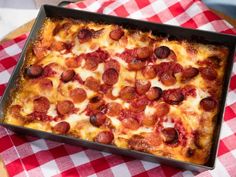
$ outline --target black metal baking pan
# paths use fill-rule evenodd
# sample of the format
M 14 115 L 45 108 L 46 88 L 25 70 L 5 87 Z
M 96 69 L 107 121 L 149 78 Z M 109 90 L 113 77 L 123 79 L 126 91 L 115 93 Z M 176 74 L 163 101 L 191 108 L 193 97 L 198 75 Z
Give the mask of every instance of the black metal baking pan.
M 8 85 L 1 100 L 0 109 L 0 125 L 12 130 L 21 134 L 38 136 L 39 137 L 53 140 L 65 143 L 69 143 L 75 145 L 79 145 L 99 150 L 133 157 L 144 160 L 160 163 L 190 170 L 199 171 L 209 170 L 214 168 L 217 152 L 221 127 L 224 111 L 225 104 L 232 67 L 236 43 L 236 36 L 222 34 L 204 31 L 189 29 L 173 26 L 142 21 L 94 13 L 47 5 L 41 6 L 41 8 L 34 25 L 24 47 L 17 65 L 11 77 Z M 193 41 L 210 44 L 223 45 L 229 48 L 229 55 L 227 59 L 227 64 L 224 78 L 222 95 L 213 139 L 213 144 L 208 162 L 206 164 L 202 165 L 184 162 L 150 154 L 136 151 L 118 148 L 112 145 L 106 145 L 75 138 L 68 136 L 58 135 L 37 130 L 6 124 L 3 121 L 5 108 L 10 100 L 12 91 L 17 87 L 17 79 L 19 76 L 24 63 L 26 51 L 32 42 L 36 39 L 38 32 L 42 25 L 46 17 L 50 17 L 57 18 L 64 17 L 110 24 L 115 24 L 120 25 L 126 28 L 144 31 L 151 31 L 155 34 L 161 36 L 167 36 L 171 39 L 176 39 Z

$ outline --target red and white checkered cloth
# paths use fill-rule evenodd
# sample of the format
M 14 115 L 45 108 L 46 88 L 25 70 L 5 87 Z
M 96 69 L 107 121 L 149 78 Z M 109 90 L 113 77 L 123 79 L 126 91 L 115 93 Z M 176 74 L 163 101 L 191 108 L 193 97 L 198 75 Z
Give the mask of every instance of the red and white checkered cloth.
M 68 145 L 32 137 L 18 135 L 0 126 L 0 153 L 5 163 L 10 176 L 16 176 L 20 177 L 29 176 L 37 177 L 46 176 L 103 176 L 107 177 L 114 176 L 118 177 L 135 176 L 155 176 L 190 177 L 195 175 L 207 177 L 217 176 L 221 177 L 236 176 L 236 62 L 235 62 L 229 91 L 227 99 L 227 105 L 223 123 L 219 150 L 215 169 L 211 171 L 206 171 L 200 174 L 193 172 L 181 170 L 175 168 L 153 163 L 137 160 L 130 158 L 101 152 L 81 147 Z M 116 1 L 112 0 L 86 0 L 86 1 L 68 5 L 71 8 L 76 8 L 84 10 L 108 14 L 157 22 L 187 27 L 227 33 L 236 34 L 236 30 L 229 24 L 210 11 L 200 0 L 120 0 Z M 4 43 L 0 45 L 0 95 L 2 95 L 11 73 L 18 59 L 26 39 L 28 35 L 23 35 L 13 40 Z

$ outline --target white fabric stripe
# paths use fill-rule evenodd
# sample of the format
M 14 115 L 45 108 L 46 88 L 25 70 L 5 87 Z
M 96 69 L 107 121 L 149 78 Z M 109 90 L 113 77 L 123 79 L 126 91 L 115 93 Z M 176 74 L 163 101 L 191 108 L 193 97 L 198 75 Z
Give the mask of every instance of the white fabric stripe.
M 113 172 L 114 177 L 127 177 L 131 176 L 130 172 L 128 168 L 125 163 L 121 163 L 123 164 L 120 164 L 116 166 L 111 167 L 111 171 Z
M 216 159 L 216 165 L 214 170 L 208 171 L 210 172 L 212 176 L 217 177 L 230 177 L 230 176 L 224 166 L 219 160 L 220 159 Z
M 8 70 L 3 70 L 5 71 L 0 72 L 0 84 L 6 84 L 8 82 L 11 75 L 9 74 Z
M 236 102 L 236 92 L 235 91 L 232 91 L 228 92 L 226 103 L 227 106 L 229 106 Z

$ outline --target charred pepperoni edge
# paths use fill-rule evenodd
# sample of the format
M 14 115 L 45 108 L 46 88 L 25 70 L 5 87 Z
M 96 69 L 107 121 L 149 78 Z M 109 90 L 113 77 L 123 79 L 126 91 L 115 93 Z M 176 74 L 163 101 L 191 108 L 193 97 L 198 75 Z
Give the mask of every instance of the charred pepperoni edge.
M 98 114 L 94 114 L 90 116 L 90 120 L 89 118 L 91 124 L 96 127 L 99 127 L 104 124 L 106 120 L 106 116 L 102 113 L 96 113 Z
M 212 97 L 205 97 L 207 98 L 203 98 L 200 102 L 200 104 L 201 108 L 205 110 L 206 111 L 213 111 L 217 106 L 217 101 Z
M 166 144 L 174 144 L 178 143 L 178 140 L 179 134 L 177 130 L 177 129 L 170 127 L 166 128 L 163 128 L 161 132 L 162 132 L 163 140 Z
M 150 147 L 150 146 L 145 138 L 140 135 L 133 135 L 128 141 L 128 145 L 129 149 L 132 149 L 137 151 L 148 152 Z
M 137 55 L 138 59 L 144 60 L 149 58 L 152 54 L 152 49 L 148 47 L 141 47 L 143 48 L 138 48 L 137 51 Z
M 165 46 L 159 46 L 161 47 L 157 47 L 154 51 L 155 54 L 157 58 L 162 59 L 166 58 L 170 55 L 171 49 L 170 51 L 169 47 Z
M 59 134 L 66 134 L 70 129 L 70 124 L 67 122 L 63 121 L 58 123 L 53 127 L 53 131 Z
M 73 79 L 75 75 L 75 71 L 73 70 L 68 70 L 64 71 L 61 75 L 61 80 L 64 82 L 68 82 L 72 80 L 73 80 Z
M 189 80 L 195 77 L 199 74 L 199 70 L 197 68 L 193 67 L 189 67 L 189 68 L 184 69 L 182 73 L 181 81 L 184 82 Z
M 123 35 L 124 37 L 124 31 L 122 30 L 124 29 L 118 28 L 113 30 L 109 33 L 109 37 L 113 40 L 118 41 Z
M 146 94 L 146 96 L 150 101 L 154 101 L 155 99 L 155 101 L 160 99 L 162 95 L 162 91 L 163 92 L 161 88 L 159 87 L 152 87 L 146 92 L 145 96 Z
M 50 103 L 48 99 L 46 97 L 42 96 L 40 97 L 39 97 L 33 100 L 35 101 L 33 101 L 34 107 L 34 111 L 39 112 L 41 112 L 46 113 L 50 107 Z
M 181 89 L 171 89 L 163 91 L 163 98 L 166 103 L 173 105 L 177 105 L 181 103 L 185 98 L 183 94 Z
M 28 76 L 30 78 L 36 78 L 42 75 L 43 74 L 43 70 L 42 66 L 38 65 L 33 65 L 29 66 L 28 68 L 26 68 L 25 72 L 26 76 Z

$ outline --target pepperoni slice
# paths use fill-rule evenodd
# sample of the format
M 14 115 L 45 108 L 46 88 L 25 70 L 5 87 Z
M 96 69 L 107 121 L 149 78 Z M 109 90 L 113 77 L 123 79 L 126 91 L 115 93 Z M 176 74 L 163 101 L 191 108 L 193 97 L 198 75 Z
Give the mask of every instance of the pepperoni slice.
M 164 103 L 158 103 L 156 104 L 155 105 L 156 110 L 155 115 L 158 117 L 162 117 L 168 114 L 170 110 L 170 106 L 168 104 Z
M 142 71 L 143 76 L 147 79 L 151 79 L 155 78 L 157 74 L 155 69 L 153 65 L 149 65 L 145 67 Z
M 204 79 L 212 81 L 216 79 L 217 77 L 217 73 L 215 69 L 211 67 L 201 67 L 200 69 L 200 73 L 201 75 Z
M 115 69 L 111 68 L 112 69 L 105 70 L 105 71 L 102 76 L 102 79 L 105 84 L 110 85 L 114 85 L 118 80 L 119 75 L 117 71 Z
M 75 75 L 75 71 L 73 70 L 66 70 L 68 71 L 64 71 L 61 75 L 61 79 L 63 82 L 67 82 L 71 81 L 74 77 Z
M 36 78 L 42 75 L 43 74 L 43 70 L 42 66 L 36 65 L 33 65 L 29 66 L 26 70 L 26 75 L 31 78 Z
M 188 67 L 190 68 L 187 68 L 183 70 L 181 80 L 182 82 L 187 81 L 195 77 L 199 74 L 199 70 L 198 69 L 193 67 Z
M 157 58 L 162 59 L 167 58 L 170 54 L 171 50 L 166 46 L 159 46 L 161 47 L 157 47 L 154 51 L 155 54 Z
M 147 98 L 145 97 L 139 97 L 139 98 L 132 100 L 130 110 L 131 108 L 131 111 L 139 113 L 137 112 L 141 112 L 144 111 L 149 102 Z
M 211 64 L 213 66 L 216 68 L 219 68 L 221 63 L 221 58 L 217 57 L 219 56 L 214 55 L 213 56 L 209 56 L 207 59 Z
M 217 103 L 215 99 L 211 97 L 207 97 L 205 98 L 200 101 L 200 105 L 204 110 L 209 112 L 214 110 L 217 106 Z
M 129 148 L 135 150 L 140 151 L 147 152 L 150 147 L 150 146 L 145 139 L 145 138 L 140 135 L 134 135 L 128 140 L 128 144 Z
M 161 130 L 163 141 L 167 144 L 176 144 L 178 141 L 178 131 L 174 128 L 169 127 L 167 128 L 162 129 L 162 132 Z
M 162 94 L 162 89 L 158 87 L 153 87 L 149 89 L 150 90 L 146 92 L 146 96 L 149 100 L 154 101 L 155 100 L 159 100 L 161 98 Z
M 43 97 L 40 97 L 34 100 L 33 103 L 34 107 L 34 111 L 39 112 L 41 112 L 46 113 L 48 110 L 50 106 L 50 104 L 49 100 L 45 97 L 41 96 Z
M 143 48 L 138 48 L 137 51 L 137 57 L 142 60 L 145 59 L 149 58 L 152 54 L 152 50 L 148 47 L 141 47 Z
M 51 50 L 60 51 L 65 49 L 65 43 L 60 41 L 54 41 L 50 47 Z
M 70 129 L 70 124 L 68 122 L 64 121 L 58 123 L 53 127 L 53 131 L 59 134 L 66 134 Z
M 92 97 L 89 102 L 88 107 L 88 108 L 92 110 L 96 110 L 105 104 L 105 102 L 102 98 L 102 97 L 98 95 L 93 97 Z
M 103 131 L 99 133 L 98 134 L 95 138 L 95 142 L 101 143 L 104 144 L 111 144 L 114 138 L 114 136 L 112 132 L 108 131 Z
M 119 74 L 120 69 L 120 65 L 119 62 L 113 59 L 109 60 L 108 59 L 105 63 L 105 70 L 112 69 L 110 68 L 115 69 Z
M 99 62 L 96 58 L 92 58 L 88 57 L 85 61 L 85 66 L 84 67 L 88 70 L 89 70 L 93 71 L 97 69 Z
M 85 82 L 85 86 L 94 91 L 99 91 L 100 89 L 100 81 L 91 76 L 87 78 L 86 78 Z
M 77 36 L 81 43 L 82 42 L 86 42 L 92 38 L 93 34 L 93 33 L 90 29 L 84 28 L 82 29 L 80 29 L 77 35 Z
M 21 112 L 20 114 L 22 107 L 19 105 L 12 105 L 9 109 L 10 114 L 14 116 L 12 117 L 15 117 L 16 118 L 21 116 Z
M 163 84 L 166 86 L 170 86 L 176 84 L 177 80 L 176 80 L 175 76 L 174 76 L 172 71 L 169 71 L 165 72 L 161 75 L 160 80 L 162 83 Z
M 144 116 L 142 120 L 142 124 L 146 126 L 152 126 L 156 123 L 157 119 L 155 115 L 151 115 L 149 116 Z
M 67 100 L 63 100 L 65 101 L 59 101 L 56 106 L 57 112 L 61 115 L 65 115 L 73 111 L 74 109 L 74 105 L 71 101 Z
M 99 127 L 105 123 L 107 117 L 103 114 L 102 113 L 98 113 L 95 115 L 91 115 L 90 118 L 90 123 L 94 126 Z
M 121 112 L 122 108 L 121 104 L 114 102 L 110 102 L 112 103 L 108 103 L 108 107 L 107 114 L 109 116 L 119 116 Z
M 184 99 L 185 98 L 181 90 L 182 89 L 168 89 L 170 90 L 165 90 L 163 93 L 163 98 L 166 103 L 173 105 L 177 105 L 181 103 Z
M 151 86 L 151 85 L 150 81 L 144 80 L 136 80 L 135 85 L 136 91 L 139 95 L 143 95 L 144 94 L 148 91 Z
M 84 101 L 87 97 L 86 91 L 84 89 L 80 88 L 75 88 L 77 89 L 70 90 L 70 96 L 74 102 L 79 103 Z
M 133 100 L 136 96 L 136 92 L 134 87 L 126 86 L 122 88 L 119 94 L 120 98 L 124 100 Z
M 131 118 L 126 118 L 121 121 L 121 122 L 124 127 L 129 129 L 134 130 L 138 129 L 140 126 L 139 122 L 135 119 Z
M 75 57 L 71 57 L 73 58 L 69 58 L 65 60 L 65 63 L 68 68 L 76 68 L 80 66 L 80 61 L 77 61 L 79 60 Z
M 123 35 L 124 37 L 124 33 L 123 29 L 119 28 L 116 29 L 111 31 L 109 35 L 110 38 L 116 41 L 118 41 Z
M 134 71 L 139 70 L 145 67 L 146 62 L 136 59 L 133 59 L 129 64 L 128 62 L 128 66 L 129 70 L 136 70 Z
M 53 83 L 50 79 L 44 78 L 45 79 L 41 79 L 39 83 L 42 90 L 49 90 L 53 88 Z

